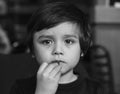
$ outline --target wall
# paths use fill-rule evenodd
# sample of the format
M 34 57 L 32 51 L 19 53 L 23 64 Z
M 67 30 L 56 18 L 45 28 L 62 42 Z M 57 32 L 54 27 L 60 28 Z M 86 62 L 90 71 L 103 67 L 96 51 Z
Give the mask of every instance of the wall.
M 115 90 L 117 94 L 120 94 L 120 9 L 112 8 L 100 7 L 98 7 L 94 9 L 94 21 L 95 25 L 94 29 L 95 33 L 95 43 L 98 44 L 102 45 L 106 47 L 110 53 L 112 64 L 113 71 L 114 81 Z
M 120 94 L 120 25 L 111 25 L 113 24 L 108 25 L 102 24 L 104 25 L 99 25 L 95 27 L 96 33 L 96 43 L 99 44 L 100 44 L 106 47 L 110 53 L 112 64 L 113 71 L 114 81 L 115 91 L 119 94 Z

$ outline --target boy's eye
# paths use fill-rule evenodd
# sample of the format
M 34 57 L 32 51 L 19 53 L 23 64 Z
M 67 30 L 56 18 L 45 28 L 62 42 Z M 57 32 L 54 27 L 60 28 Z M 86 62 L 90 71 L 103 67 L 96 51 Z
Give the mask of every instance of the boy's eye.
M 39 42 L 44 45 L 48 45 L 52 44 L 52 41 L 50 40 L 43 40 Z
M 66 39 L 65 42 L 66 44 L 70 45 L 74 43 L 74 40 L 70 39 Z

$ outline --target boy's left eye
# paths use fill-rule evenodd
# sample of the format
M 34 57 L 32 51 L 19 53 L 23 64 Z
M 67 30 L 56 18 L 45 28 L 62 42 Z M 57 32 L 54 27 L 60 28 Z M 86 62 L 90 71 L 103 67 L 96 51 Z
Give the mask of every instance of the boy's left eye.
M 66 44 L 70 44 L 69 45 L 74 43 L 75 41 L 70 39 L 66 39 L 65 42 Z

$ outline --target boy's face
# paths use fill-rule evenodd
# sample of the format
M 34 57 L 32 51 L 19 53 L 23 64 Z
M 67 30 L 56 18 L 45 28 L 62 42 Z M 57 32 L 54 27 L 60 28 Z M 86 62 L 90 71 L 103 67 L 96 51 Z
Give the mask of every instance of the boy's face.
M 33 39 L 34 53 L 39 64 L 44 63 L 42 62 L 47 62 L 48 64 L 57 63 L 61 65 L 62 67 L 61 71 L 63 74 L 72 71 L 73 73 L 73 69 L 77 64 L 79 62 L 81 50 L 79 40 L 79 34 L 80 30 L 76 23 L 74 24 L 69 22 L 65 22 L 49 29 L 45 29 L 37 32 L 35 33 Z

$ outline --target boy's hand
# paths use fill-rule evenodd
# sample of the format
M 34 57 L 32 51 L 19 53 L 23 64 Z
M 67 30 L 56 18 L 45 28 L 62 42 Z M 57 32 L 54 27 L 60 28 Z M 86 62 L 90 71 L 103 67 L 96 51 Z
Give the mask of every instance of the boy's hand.
M 55 94 L 57 89 L 59 80 L 61 73 L 61 66 L 56 63 L 51 64 L 45 63 L 43 63 L 40 67 L 37 74 L 37 83 L 36 90 L 35 94 Z

